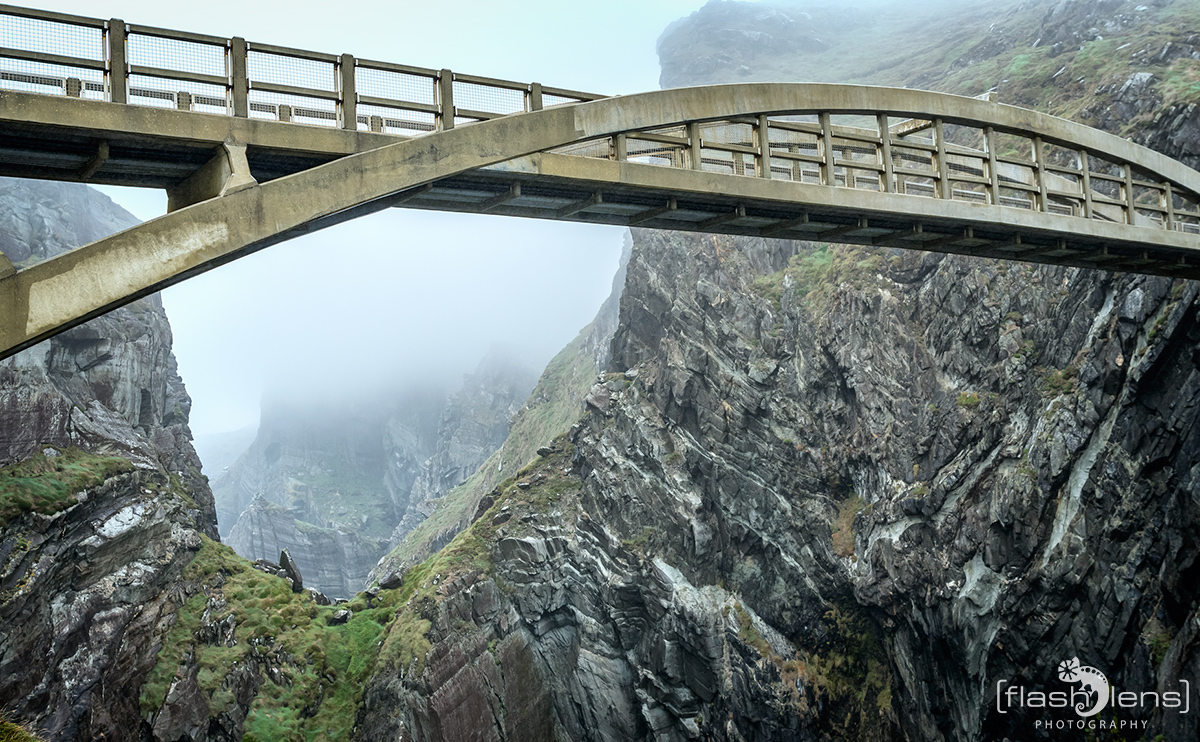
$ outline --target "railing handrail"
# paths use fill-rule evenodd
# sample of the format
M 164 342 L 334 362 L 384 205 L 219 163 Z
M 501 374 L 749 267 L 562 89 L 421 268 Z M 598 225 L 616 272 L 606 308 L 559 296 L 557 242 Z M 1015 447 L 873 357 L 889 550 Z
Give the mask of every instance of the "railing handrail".
M 93 60 L 46 50 L 22 50 L 0 38 L 0 59 L 13 59 L 26 63 L 104 71 L 104 99 L 120 103 L 175 100 L 177 107 L 191 106 L 198 99 L 211 108 L 212 94 L 180 87 L 179 91 L 159 90 L 147 97 L 147 88 L 128 85 L 131 74 L 193 85 L 225 86 L 225 115 L 245 117 L 264 112 L 264 105 L 275 111 L 278 119 L 291 121 L 292 111 L 320 110 L 319 122 L 326 126 L 331 120 L 347 129 L 358 129 L 364 118 L 358 111 L 359 104 L 435 117 L 433 129 L 452 128 L 458 118 L 481 120 L 517 112 L 509 106 L 493 111 L 475 104 L 455 106 L 454 83 L 523 93 L 522 111 L 540 110 L 543 95 L 578 101 L 596 100 L 604 96 L 561 88 L 542 87 L 538 82 L 522 82 L 373 60 L 359 60 L 348 54 L 337 54 L 171 29 L 0 4 L 0 15 L 63 24 L 100 31 L 96 38 L 97 57 Z M 220 48 L 226 57 L 224 76 L 160 63 L 129 63 L 129 50 L 142 36 Z M 329 88 L 320 89 L 298 82 L 255 79 L 250 72 L 249 57 L 259 54 L 329 65 Z M 357 73 L 359 69 L 424 78 L 430 80 L 433 102 L 373 94 L 358 95 Z M 77 95 L 94 92 L 94 86 L 71 84 L 71 78 L 40 71 L 27 76 L 42 79 L 59 78 L 64 95 Z M 336 116 L 330 117 L 321 105 L 334 104 Z M 276 98 L 251 102 L 255 92 Z M 423 129 L 427 123 L 413 120 L 415 128 Z M 372 120 L 385 117 L 366 115 L 368 129 Z

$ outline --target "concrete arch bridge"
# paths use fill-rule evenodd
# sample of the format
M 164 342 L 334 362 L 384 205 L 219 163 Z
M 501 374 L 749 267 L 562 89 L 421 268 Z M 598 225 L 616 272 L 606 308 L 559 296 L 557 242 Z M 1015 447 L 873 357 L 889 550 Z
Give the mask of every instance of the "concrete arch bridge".
M 819 84 L 742 84 L 678 89 L 607 98 L 574 91 L 176 31 L 0 5 L 0 175 L 162 188 L 169 194 L 169 214 L 33 266 L 0 265 L 0 358 L 128 302 L 291 237 L 393 206 L 744 235 L 879 245 L 1194 278 L 1200 277 L 1200 174 L 1165 156 L 1083 125 L 991 101 L 914 90 Z

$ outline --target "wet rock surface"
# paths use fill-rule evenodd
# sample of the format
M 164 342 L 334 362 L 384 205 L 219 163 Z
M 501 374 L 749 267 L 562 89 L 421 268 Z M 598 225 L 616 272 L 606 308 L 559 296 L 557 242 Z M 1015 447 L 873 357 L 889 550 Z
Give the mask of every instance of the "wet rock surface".
M 49 514 L 26 511 L 0 527 L 0 706 L 55 739 L 124 739 L 138 723 L 137 691 L 154 662 L 163 631 L 177 608 L 176 586 L 180 572 L 200 546 L 200 534 L 217 535 L 212 498 L 193 449 L 187 423 L 190 401 L 175 368 L 169 326 L 157 297 L 143 298 L 0 363 L 0 466 L 36 457 L 78 459 L 70 450 L 123 459 L 131 464 L 103 481 L 68 493 L 70 506 Z M 0 248 L 18 264 L 30 264 L 137 222 L 132 216 L 85 186 L 0 179 Z

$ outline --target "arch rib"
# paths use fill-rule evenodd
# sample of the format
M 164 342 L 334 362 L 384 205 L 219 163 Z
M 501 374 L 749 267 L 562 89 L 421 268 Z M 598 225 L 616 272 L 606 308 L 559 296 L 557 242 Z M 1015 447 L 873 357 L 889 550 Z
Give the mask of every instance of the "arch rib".
M 454 176 L 587 141 L 683 124 L 808 113 L 833 114 L 893 115 L 986 127 L 1104 156 L 1159 176 L 1179 192 L 1200 194 L 1200 174 L 1170 159 L 1127 141 L 1072 122 L 1031 111 L 974 99 L 919 91 L 852 86 L 775 83 L 713 86 L 660 91 L 515 114 L 387 145 L 193 205 L 0 279 L 0 358 L 8 356 L 43 339 L 135 299 L 262 248 L 300 234 L 388 207 L 408 190 Z M 883 211 L 905 210 L 905 202 L 926 201 L 932 214 L 994 221 L 1005 216 L 966 204 L 885 193 L 869 194 Z M 1161 232 L 1164 245 L 1200 255 L 1200 241 L 1179 233 Z M 828 200 L 837 197 L 791 183 L 790 195 Z M 695 169 L 688 174 L 702 188 L 721 188 L 711 174 Z M 1052 215 L 1012 215 L 1037 227 Z M 765 178 L 755 188 L 770 189 L 775 181 Z M 624 163 L 610 163 L 620 171 Z

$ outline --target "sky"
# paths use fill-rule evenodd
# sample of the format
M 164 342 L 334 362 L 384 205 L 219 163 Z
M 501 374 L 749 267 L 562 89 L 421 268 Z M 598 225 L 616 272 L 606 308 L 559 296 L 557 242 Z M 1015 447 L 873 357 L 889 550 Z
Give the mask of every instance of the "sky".
M 493 342 L 519 347 L 544 363 L 590 321 L 610 289 L 625 230 L 611 227 L 393 209 L 266 249 L 166 290 L 162 296 L 172 327 L 180 373 L 193 399 L 191 425 L 198 436 L 256 425 L 262 394 L 288 389 L 316 395 L 415 378 L 456 379 L 472 369 Z M 199 4 L 138 0 L 26 0 L 22 4 L 93 17 L 120 18 L 128 22 L 361 57 L 606 94 L 634 93 L 658 88 L 657 37 L 669 23 L 698 9 L 705 0 L 612 0 L 600 5 L 550 0 L 360 3 L 207 0 Z M 165 213 L 165 195 L 161 190 L 101 188 L 141 219 Z

